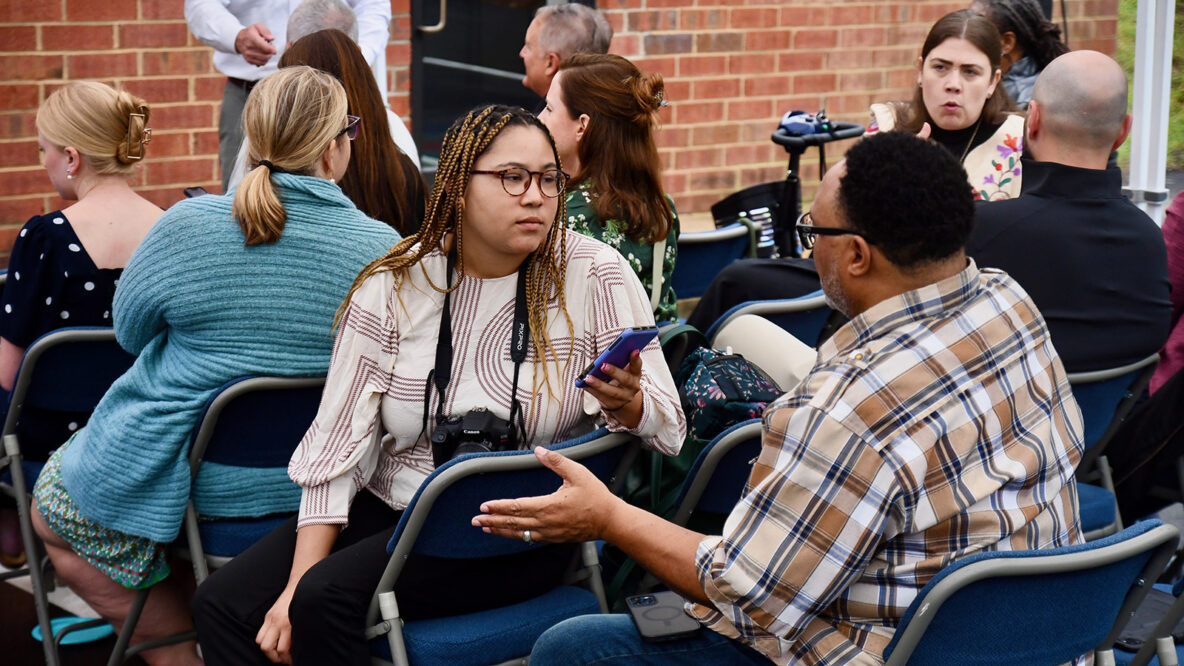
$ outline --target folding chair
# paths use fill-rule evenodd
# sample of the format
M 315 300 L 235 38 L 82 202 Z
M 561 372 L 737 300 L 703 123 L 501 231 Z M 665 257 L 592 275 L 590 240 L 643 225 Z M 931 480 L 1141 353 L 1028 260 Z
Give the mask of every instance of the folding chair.
M 386 635 L 386 640 L 370 640 L 374 654 L 397 665 L 441 663 L 456 665 L 525 662 L 536 639 L 544 630 L 567 618 L 607 611 L 595 547 L 590 543 L 580 544 L 582 572 L 592 591 L 564 584 L 532 600 L 466 615 L 403 623 L 400 617 L 394 588 L 409 554 L 460 559 L 477 559 L 558 546 L 536 542 L 531 544 L 486 534 L 470 524 L 481 502 L 492 499 L 550 494 L 562 484 L 558 476 L 541 465 L 530 451 L 509 451 L 468 455 L 446 462 L 426 479 L 404 511 L 388 547 L 392 554 L 369 608 L 366 635 L 369 640 Z M 580 462 L 611 487 L 622 477 L 636 439 L 625 433 L 609 433 L 603 429 L 551 447 Z
M 749 301 L 735 305 L 718 318 L 709 328 L 706 334 L 709 340 L 713 340 L 720 330 L 736 318 L 747 314 L 758 315 L 767 319 L 793 335 L 797 339 L 810 346 L 816 346 L 822 331 L 833 311 L 827 304 L 824 293 L 820 290 L 794 298 Z M 712 342 L 713 347 L 719 346 Z
M 1147 520 L 1102 539 L 1078 545 L 1045 550 L 981 552 L 955 561 L 935 575 L 911 603 L 885 652 L 886 666 L 975 665 L 1024 664 L 1033 666 L 1062 664 L 1095 650 L 1101 663 L 1113 663 L 1111 649 L 1123 626 L 1172 556 L 1177 540 L 1178 530 L 1157 520 Z
M 681 233 L 678 238 L 678 257 L 672 277 L 672 286 L 679 299 L 696 298 L 701 297 L 715 276 L 725 267 L 737 259 L 755 256 L 756 241 L 756 228 L 746 220 L 713 231 Z
M 1114 663 L 1118 666 L 1178 666 L 1184 659 L 1184 647 L 1176 644 L 1174 637 L 1176 626 L 1184 615 L 1184 578 L 1172 585 L 1156 584 L 1154 589 L 1175 598 L 1138 651 L 1130 651 L 1116 644 L 1114 650 Z M 1152 591 L 1146 599 L 1150 603 Z
M 192 479 L 196 480 L 203 463 L 236 468 L 286 470 L 290 458 L 315 417 L 325 382 L 325 377 L 297 378 L 269 377 L 239 377 L 220 387 L 208 400 L 195 428 L 189 456 Z M 222 518 L 202 516 L 191 494 L 184 521 L 184 543 L 178 549 L 192 561 L 196 583 L 200 585 L 208 576 L 210 567 L 219 567 L 248 548 L 290 517 L 292 513 L 251 518 Z M 119 664 L 135 653 L 192 638 L 194 634 L 176 635 L 127 647 L 149 593 L 145 588 L 139 592 L 116 643 L 109 664 Z M 299 488 L 289 481 L 292 487 L 293 514 L 300 497 Z
M 684 527 L 695 517 L 697 527 L 706 527 L 705 522 L 716 528 L 712 533 L 718 533 L 725 519 L 740 500 L 752 470 L 752 462 L 760 452 L 762 437 L 762 419 L 751 419 L 732 426 L 721 433 L 702 450 L 690 469 L 687 478 L 675 503 L 677 508 L 672 522 Z
M 1106 447 L 1147 386 L 1158 362 L 1158 355 L 1151 355 L 1137 362 L 1107 370 L 1079 373 L 1069 373 L 1068 378 L 1075 399 L 1083 414 L 1085 452 L 1078 468 L 1078 481 L 1101 483 L 1078 483 L 1082 529 L 1087 540 L 1107 535 L 1121 529 L 1122 523 L 1117 507 L 1110 467 L 1104 454 Z
M 56 330 L 40 337 L 26 349 L 10 395 L 3 429 L 4 457 L 0 459 L 0 470 L 7 468 L 8 483 L 0 484 L 0 490 L 15 498 L 27 559 L 27 567 L 0 576 L 0 580 L 28 574 L 30 578 L 46 663 L 52 665 L 60 663 L 55 644 L 69 629 L 55 636 L 50 623 L 47 593 L 40 549 L 32 529 L 30 517 L 31 488 L 44 464 L 24 461 L 21 451 L 22 412 L 29 408 L 82 413 L 91 412 L 113 382 L 131 366 L 135 358 L 120 347 L 110 327 L 70 327 Z M 82 629 L 85 625 L 74 625 L 73 629 Z

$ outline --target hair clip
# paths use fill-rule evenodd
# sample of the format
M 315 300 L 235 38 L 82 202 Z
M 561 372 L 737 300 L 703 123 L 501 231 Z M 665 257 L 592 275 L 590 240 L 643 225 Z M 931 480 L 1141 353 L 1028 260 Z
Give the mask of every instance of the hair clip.
M 129 118 L 128 129 L 126 139 L 128 150 L 127 159 L 132 160 L 138 160 L 142 159 L 144 153 L 143 148 L 145 144 L 150 143 L 152 130 L 145 126 L 147 121 L 147 110 L 144 106 L 140 106 L 140 112 L 135 112 L 129 113 Z M 133 142 L 132 137 L 133 118 L 140 118 L 142 130 L 142 136 L 138 142 Z M 136 154 L 132 154 L 132 147 L 133 143 L 138 143 L 139 149 Z

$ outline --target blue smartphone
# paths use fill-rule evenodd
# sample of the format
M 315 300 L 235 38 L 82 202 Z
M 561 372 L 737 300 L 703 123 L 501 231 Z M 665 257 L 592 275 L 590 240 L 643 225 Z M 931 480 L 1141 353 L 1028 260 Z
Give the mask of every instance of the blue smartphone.
M 643 349 L 658 333 L 658 328 L 654 326 L 625 328 L 607 349 L 600 354 L 596 360 L 585 369 L 575 381 L 575 386 L 582 388 L 587 388 L 586 378 L 590 375 L 602 381 L 610 381 L 609 377 L 600 369 L 603 364 L 607 363 L 615 367 L 622 368 L 627 366 L 633 351 Z

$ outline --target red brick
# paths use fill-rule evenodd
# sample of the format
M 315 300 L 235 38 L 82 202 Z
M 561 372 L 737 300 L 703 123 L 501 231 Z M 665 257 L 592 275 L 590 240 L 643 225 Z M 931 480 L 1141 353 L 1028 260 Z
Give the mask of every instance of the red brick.
M 722 123 L 718 124 L 696 127 L 691 131 L 691 145 L 700 146 L 735 143 L 739 140 L 739 126 L 734 123 Z
M 826 21 L 826 8 L 816 7 L 791 6 L 781 8 L 779 22 L 781 26 L 796 27 L 804 27 L 824 25 Z
M 23 54 L 21 55 L 0 55 L 0 80 L 25 80 L 38 81 L 48 79 L 61 79 L 63 72 L 63 57 L 59 55 L 45 55 Z
M 188 80 L 175 78 L 165 79 L 129 79 L 123 82 L 124 89 L 145 99 L 150 106 L 161 103 L 188 101 Z
M 171 19 L 184 21 L 184 2 L 152 0 L 146 0 L 141 2 L 141 20 L 149 21 L 152 20 L 167 20 Z
M 121 48 L 138 47 L 181 47 L 187 45 L 189 33 L 187 26 L 183 23 L 133 23 L 120 26 L 119 35 Z
M 177 51 L 143 52 L 143 75 L 147 76 L 160 75 L 184 75 L 213 73 L 211 62 L 212 49 L 204 48 L 198 49 Z
M 148 147 L 147 153 L 150 159 L 149 163 L 155 162 L 158 158 L 167 157 L 192 156 L 190 136 L 187 132 L 159 132 L 154 130 L 151 142 Z M 155 127 L 154 116 L 149 124 Z
M 36 28 L 32 26 L 9 26 L 5 27 L 0 27 L 0 50 L 7 51 L 31 51 L 36 50 L 37 46 L 36 35 Z
M 4 23 L 21 23 L 58 21 L 62 20 L 61 3 L 57 1 L 30 0 L 4 0 L 0 7 L 0 15 Z
M 668 80 L 664 80 L 665 97 L 668 102 L 685 101 L 692 98 L 691 91 L 691 82 L 684 80 L 679 80 L 672 79 Z
M 0 99 L 5 100 L 4 107 L 9 110 L 36 109 L 39 104 L 39 92 L 37 84 L 28 84 L 24 85 L 0 85 Z
M 695 10 L 683 9 L 680 13 L 680 27 L 685 30 L 701 31 L 708 30 L 719 30 L 727 27 L 726 14 L 724 10 L 720 9 Z
M 872 23 L 875 15 L 875 8 L 872 6 L 852 6 L 847 4 L 840 6 L 830 7 L 827 19 L 827 24 L 835 26 L 844 25 L 851 25 Z
M 700 149 L 682 150 L 675 153 L 675 167 L 680 170 L 719 166 L 722 164 L 722 150 L 715 148 Z
M 758 31 L 750 32 L 747 36 L 744 48 L 748 51 L 757 51 L 772 50 L 783 51 L 789 48 L 791 31 L 785 30 L 777 30 L 773 31 Z
M 627 30 L 634 32 L 646 32 L 662 30 L 674 30 L 679 28 L 679 10 L 666 10 L 664 11 L 649 11 L 629 12 L 626 16 Z
M 839 89 L 844 91 L 863 90 L 877 90 L 883 87 L 885 77 L 883 72 L 873 70 L 864 72 L 852 73 L 844 73 L 839 76 Z
M 657 131 L 656 142 L 659 148 L 681 148 L 690 145 L 689 140 L 690 133 L 687 129 L 683 128 L 662 127 Z
M 38 136 L 35 124 L 35 113 L 30 112 L 0 114 L 0 139 L 32 138 Z M 3 187 L 3 178 L 0 178 L 0 194 L 4 194 Z
M 68 51 L 75 52 L 83 50 L 108 50 L 114 48 L 114 27 L 109 25 L 46 25 L 41 28 L 42 51 Z
M 220 74 L 215 75 L 195 77 L 191 79 L 193 82 L 193 97 L 194 101 L 202 101 L 206 100 L 217 101 L 221 101 L 226 83 L 226 77 Z
M 0 199 L 0 223 L 7 225 L 21 225 L 31 217 L 46 212 L 42 207 L 43 201 L 41 197 L 25 197 L 27 198 Z M 12 247 L 10 243 L 2 247 Z
M 633 58 L 642 54 L 641 47 L 642 42 L 639 35 L 635 34 L 624 34 L 620 35 L 614 35 L 610 47 L 610 53 L 620 55 L 624 57 Z
M 0 142 L 0 167 L 30 166 L 39 165 L 38 143 L 34 140 L 23 140 L 11 142 Z
M 642 0 L 604 0 L 597 3 L 599 9 L 603 12 L 607 12 L 614 9 L 618 10 L 627 9 L 635 9 L 642 6 Z
M 767 166 L 742 169 L 740 175 L 741 188 L 749 185 L 772 181 L 783 180 L 785 175 L 785 168 L 778 166 Z
M 668 192 L 680 192 L 684 190 L 687 182 L 686 174 L 665 173 L 662 178 L 663 187 Z
M 912 6 L 906 3 L 898 5 L 886 5 L 878 7 L 876 13 L 876 22 L 881 24 L 892 23 L 906 23 L 911 21 L 911 14 Z
M 409 65 L 411 62 L 411 47 L 410 43 L 392 43 L 387 46 L 386 53 L 386 61 L 389 66 Z
M 390 26 L 391 30 L 391 39 L 397 41 L 406 40 L 410 40 L 412 36 L 412 25 L 410 16 L 398 16 L 393 18 Z
M 219 142 L 217 130 L 213 131 L 193 132 L 194 139 L 193 144 L 193 154 L 197 155 L 204 154 L 217 154 Z
M 767 120 L 763 120 L 759 122 L 746 122 L 728 123 L 738 126 L 740 135 L 738 139 L 742 142 L 769 142 L 771 134 L 776 127 Z M 779 100 L 775 108 L 786 110 L 803 107 L 781 104 Z
M 794 72 L 818 70 L 823 68 L 823 62 L 827 52 L 809 52 L 799 51 L 795 50 L 788 53 L 783 53 L 778 55 L 778 70 L 785 72 Z
M 735 187 L 736 179 L 736 173 L 732 171 L 721 171 L 719 169 L 707 171 L 688 173 L 690 189 L 695 190 L 730 190 Z
M 409 14 L 411 10 L 411 4 L 410 0 L 391 0 L 392 14 Z
M 33 194 L 44 192 L 53 188 L 43 167 L 38 166 L 29 168 L 4 172 L 2 176 L 4 184 L 3 194 L 8 195 Z
M 647 0 L 646 5 L 650 7 L 682 7 L 694 5 L 695 0 Z
M 644 73 L 660 73 L 665 77 L 673 77 L 676 71 L 676 59 L 673 57 L 659 57 L 657 58 L 643 58 L 633 59 L 634 64 Z
M 130 53 L 111 53 L 76 55 L 68 55 L 66 59 L 69 79 L 94 79 L 108 77 L 131 77 L 137 75 L 137 54 Z
M 409 117 L 411 112 L 410 105 L 410 99 L 409 95 L 403 94 L 391 95 L 388 97 L 390 109 L 402 117 Z
M 720 55 L 711 56 L 690 56 L 680 57 L 678 61 L 678 73 L 680 77 L 703 76 L 715 76 L 727 74 L 728 57 Z
M 827 28 L 820 28 L 816 29 L 803 29 L 795 31 L 793 38 L 793 49 L 807 49 L 832 48 L 836 46 L 838 41 L 838 31 Z
M 185 198 L 183 191 L 184 187 L 195 186 L 202 186 L 212 194 L 220 194 L 220 183 L 216 180 L 210 181 L 192 182 L 182 185 L 176 184 L 166 187 L 149 189 L 145 188 L 135 188 L 138 194 L 160 207 L 166 209 Z
M 866 28 L 847 28 L 841 31 L 841 45 L 846 48 L 857 47 L 872 47 L 886 45 L 885 30 L 881 27 L 868 27 Z
M 138 18 L 138 0 L 66 0 L 66 17 L 68 21 L 134 20 Z
M 745 79 L 744 86 L 744 94 L 747 96 L 758 96 L 785 95 L 791 93 L 791 81 L 789 75 L 774 75 L 776 76 L 754 77 Z
M 206 104 L 195 104 L 193 105 L 168 105 L 158 106 L 153 109 L 152 123 L 155 128 L 164 129 L 207 128 L 216 126 L 216 105 Z
M 726 149 L 724 165 L 729 166 L 762 164 L 776 161 L 780 162 L 785 161 L 774 151 L 784 151 L 770 142 L 764 145 L 751 145 L 733 146 Z M 783 170 L 782 166 L 776 168 Z
M 740 51 L 744 45 L 744 34 L 739 32 L 709 32 L 696 35 L 696 51 L 701 53 L 714 52 L 733 52 Z
M 146 185 L 161 185 L 173 183 L 182 184 L 187 187 L 189 183 L 204 182 L 217 176 L 217 159 L 203 157 L 199 158 L 162 161 L 153 160 L 145 166 Z
M 650 55 L 676 53 L 688 53 L 692 51 L 693 45 L 692 35 L 684 33 L 667 33 L 669 34 L 646 35 L 644 39 L 645 52 Z
M 685 124 L 719 122 L 724 118 L 724 102 L 685 102 L 675 105 L 675 121 L 679 124 Z
M 699 212 L 707 212 L 712 205 L 731 193 L 728 189 L 720 189 L 712 192 L 697 194 L 683 194 L 676 200 L 677 204 L 677 209 L 681 211 L 685 214 Z
M 729 25 L 734 28 L 767 28 L 776 25 L 779 20 L 779 11 L 774 8 L 752 8 L 738 9 L 731 10 L 729 17 Z
M 830 52 L 826 54 L 827 69 L 835 70 L 865 68 L 870 68 L 878 64 L 882 67 L 884 64 L 881 59 L 885 51 L 862 49 L 843 49 Z
M 688 98 L 697 100 L 716 99 L 728 99 L 738 97 L 740 93 L 740 81 L 734 77 L 725 79 L 695 80 L 693 88 L 693 94 Z
M 828 92 L 834 91 L 836 87 L 835 74 L 800 74 L 793 77 L 793 89 L 795 93 Z
M 773 106 L 769 100 L 744 100 L 742 101 L 734 101 L 728 103 L 727 115 L 728 120 L 745 120 L 766 117 L 772 118 L 775 112 Z

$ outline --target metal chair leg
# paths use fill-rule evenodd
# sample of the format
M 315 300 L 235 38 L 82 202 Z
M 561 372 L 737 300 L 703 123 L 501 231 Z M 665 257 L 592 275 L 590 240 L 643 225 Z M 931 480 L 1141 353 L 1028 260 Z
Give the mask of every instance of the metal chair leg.
M 126 658 L 126 652 L 136 625 L 146 603 L 151 588 L 145 588 L 139 590 L 130 608 L 108 662 L 108 666 L 119 666 Z
M 6 440 L 9 456 L 13 490 L 16 500 L 20 529 L 25 548 L 33 597 L 42 637 L 42 645 L 45 661 L 48 666 L 59 666 L 60 660 L 54 642 L 50 620 L 46 586 L 36 546 L 35 536 L 32 529 L 30 505 L 19 452 L 13 451 Z

